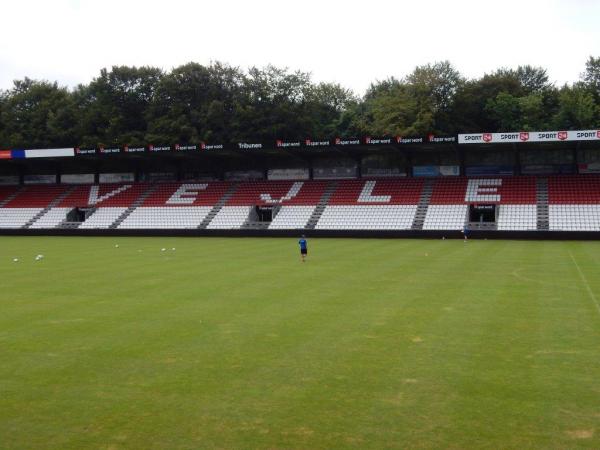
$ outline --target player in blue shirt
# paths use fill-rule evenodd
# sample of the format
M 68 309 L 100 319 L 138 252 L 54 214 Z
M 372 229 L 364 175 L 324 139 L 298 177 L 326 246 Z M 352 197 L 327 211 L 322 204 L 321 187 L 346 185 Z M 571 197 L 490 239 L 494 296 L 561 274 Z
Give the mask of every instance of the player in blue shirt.
M 462 232 L 463 232 L 464 237 L 464 241 L 465 243 L 468 239 L 469 234 L 469 230 L 467 226 L 465 225 Z
M 306 239 L 304 235 L 302 235 L 300 240 L 299 241 L 300 250 L 301 258 L 302 262 L 305 262 L 305 259 L 307 255 L 307 243 Z

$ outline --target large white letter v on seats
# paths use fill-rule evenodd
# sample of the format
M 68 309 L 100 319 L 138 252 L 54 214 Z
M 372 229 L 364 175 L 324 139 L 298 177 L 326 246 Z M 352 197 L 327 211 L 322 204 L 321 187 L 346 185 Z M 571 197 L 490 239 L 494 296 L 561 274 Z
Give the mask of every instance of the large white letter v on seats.
M 201 183 L 203 184 L 182 184 L 177 190 L 166 202 L 167 205 L 193 205 L 199 194 L 199 191 L 205 190 L 209 184 Z
M 498 186 L 502 186 L 502 179 L 469 179 L 465 196 L 465 202 L 471 203 L 484 202 L 500 202 L 501 197 L 498 193 Z
M 89 192 L 88 203 L 90 205 L 94 205 L 101 202 L 106 200 L 122 192 L 123 192 L 132 187 L 132 185 L 123 185 L 118 188 L 106 193 L 101 196 L 98 195 L 100 186 L 98 185 L 92 185 Z
M 365 184 L 358 198 L 357 203 L 389 203 L 391 199 L 391 195 L 371 195 L 376 185 L 376 181 L 372 180 L 368 180 Z
M 276 204 L 281 203 L 284 201 L 288 201 L 295 197 L 298 194 L 304 183 L 302 182 L 295 182 L 286 194 L 282 197 L 278 199 L 273 199 L 271 194 L 260 194 L 260 198 L 266 203 L 271 204 Z

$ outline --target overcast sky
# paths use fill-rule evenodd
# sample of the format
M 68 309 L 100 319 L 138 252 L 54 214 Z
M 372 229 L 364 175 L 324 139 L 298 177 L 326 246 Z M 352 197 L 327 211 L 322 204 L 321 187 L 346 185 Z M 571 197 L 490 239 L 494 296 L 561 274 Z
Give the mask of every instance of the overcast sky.
M 51 80 L 70 86 L 89 82 L 104 67 L 115 65 L 150 65 L 168 69 L 192 61 L 206 64 L 217 60 L 243 67 L 271 64 L 312 72 L 315 81 L 336 81 L 362 95 L 371 81 L 392 76 L 401 77 L 411 72 L 416 65 L 447 59 L 466 77 L 478 77 L 497 68 L 530 64 L 547 68 L 552 81 L 559 84 L 577 81 L 589 55 L 600 56 L 600 0 L 501 0 L 414 0 L 344 0 L 213 0 L 209 1 L 173 0 L 26 0 L 12 1 L 0 0 L 0 90 L 12 87 L 12 80 L 26 77 Z

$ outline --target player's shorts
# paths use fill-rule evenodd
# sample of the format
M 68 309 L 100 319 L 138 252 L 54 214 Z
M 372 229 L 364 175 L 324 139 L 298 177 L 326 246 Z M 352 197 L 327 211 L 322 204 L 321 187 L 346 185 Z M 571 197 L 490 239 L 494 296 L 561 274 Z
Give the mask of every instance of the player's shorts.
M 306 255 L 307 253 L 307 249 L 301 249 L 300 252 L 302 255 Z

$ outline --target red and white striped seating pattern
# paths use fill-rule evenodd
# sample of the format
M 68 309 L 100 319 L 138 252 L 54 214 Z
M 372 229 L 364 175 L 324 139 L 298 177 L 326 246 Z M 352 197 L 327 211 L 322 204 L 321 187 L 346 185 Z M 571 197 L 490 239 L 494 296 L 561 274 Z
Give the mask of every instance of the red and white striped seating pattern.
M 79 228 L 107 228 L 138 201 L 142 206 L 126 221 L 122 228 L 194 228 L 200 225 L 209 212 L 235 184 L 229 182 L 171 183 L 117 183 L 94 185 L 33 185 L 0 187 L 0 202 L 6 202 L 0 210 L 0 227 L 18 228 L 35 218 L 31 228 L 51 228 L 63 221 L 62 215 L 74 207 L 92 206 L 99 208 Z M 451 177 L 435 179 L 423 229 L 460 229 L 467 219 L 468 205 L 472 203 L 493 203 L 498 205 L 498 230 L 533 230 L 537 228 L 536 186 L 537 178 L 533 176 L 497 177 Z M 339 180 L 317 225 L 316 229 L 410 229 L 426 182 L 420 178 L 382 179 Z M 329 181 L 241 181 L 224 206 L 212 220 L 208 228 L 241 228 L 247 219 L 254 205 L 280 207 L 271 224 L 270 229 L 296 229 L 305 227 L 324 194 Z M 547 175 L 548 185 L 550 230 L 587 230 L 600 231 L 600 175 Z M 39 215 L 52 204 L 54 208 Z

